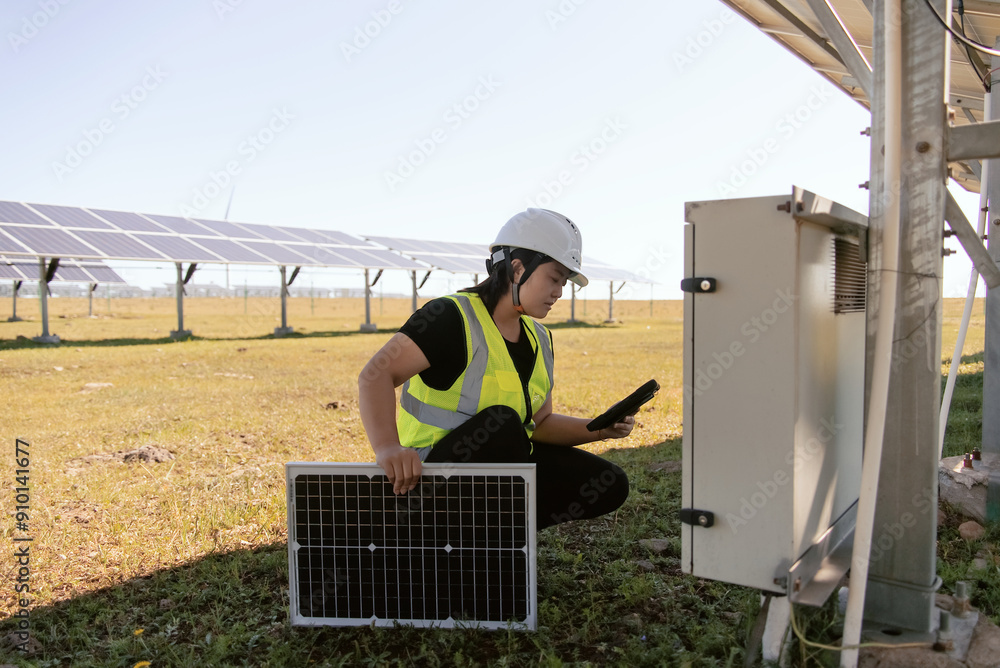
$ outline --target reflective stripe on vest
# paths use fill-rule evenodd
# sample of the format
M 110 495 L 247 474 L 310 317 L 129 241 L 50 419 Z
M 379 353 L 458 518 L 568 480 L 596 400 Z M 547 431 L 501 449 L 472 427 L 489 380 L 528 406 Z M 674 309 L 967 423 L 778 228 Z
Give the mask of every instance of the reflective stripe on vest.
M 532 327 L 526 327 L 526 334 L 536 340 L 536 358 L 528 385 L 531 396 L 525 397 L 524 386 L 519 377 L 499 332 L 492 332 L 488 338 L 483 328 L 484 319 L 491 319 L 477 294 L 461 293 L 447 297 L 458 305 L 466 325 L 467 363 L 464 371 L 449 390 L 435 390 L 426 386 L 417 375 L 404 383 L 400 400 L 401 412 L 398 418 L 400 438 L 404 445 L 415 447 L 430 445 L 483 409 L 495 403 L 511 403 L 515 394 L 510 382 L 516 378 L 518 405 L 511 405 L 522 417 L 533 414 L 550 395 L 553 379 L 553 356 L 548 332 L 542 325 L 524 316 L 522 322 L 530 323 Z M 490 353 L 489 338 L 494 338 L 494 346 L 503 346 L 502 350 L 493 350 L 498 363 L 491 371 L 489 365 Z M 534 427 L 533 421 L 526 425 L 529 436 Z M 486 377 L 490 379 L 489 390 L 483 390 Z M 523 405 L 525 398 L 530 402 L 528 406 Z M 499 399 L 504 396 L 509 397 L 505 402 Z

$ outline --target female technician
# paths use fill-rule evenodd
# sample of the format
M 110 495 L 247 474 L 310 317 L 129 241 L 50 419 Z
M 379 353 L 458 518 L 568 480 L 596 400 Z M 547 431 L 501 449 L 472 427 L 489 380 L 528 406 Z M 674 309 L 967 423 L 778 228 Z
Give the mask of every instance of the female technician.
M 617 510 L 628 496 L 628 478 L 621 468 L 591 453 L 569 447 L 606 438 L 624 438 L 631 432 L 635 419 L 630 416 L 609 428 L 594 432 L 586 430 L 587 419 L 552 413 L 553 357 L 551 335 L 534 318 L 543 319 L 561 296 L 567 279 L 583 287 L 589 282 L 581 272 L 581 235 L 575 224 L 563 215 L 544 209 L 529 209 L 512 217 L 500 230 L 487 261 L 488 278 L 479 285 L 427 303 L 369 360 L 359 377 L 359 401 L 362 420 L 379 464 L 398 495 L 414 489 L 421 473 L 421 462 L 536 463 L 536 513 L 539 529 L 574 519 L 591 518 Z M 397 416 L 395 387 L 403 386 Z

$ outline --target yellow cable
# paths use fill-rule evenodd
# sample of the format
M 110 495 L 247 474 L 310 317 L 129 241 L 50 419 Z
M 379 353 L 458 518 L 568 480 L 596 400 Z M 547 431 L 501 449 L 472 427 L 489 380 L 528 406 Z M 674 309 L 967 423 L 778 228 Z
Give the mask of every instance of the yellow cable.
M 839 646 L 827 645 L 807 640 L 797 624 L 794 605 L 791 605 L 791 613 L 790 617 L 793 630 L 800 642 L 807 646 L 825 650 L 840 651 L 847 649 L 876 648 L 928 648 L 933 647 L 933 643 L 909 643 L 897 644 L 869 642 L 851 646 Z

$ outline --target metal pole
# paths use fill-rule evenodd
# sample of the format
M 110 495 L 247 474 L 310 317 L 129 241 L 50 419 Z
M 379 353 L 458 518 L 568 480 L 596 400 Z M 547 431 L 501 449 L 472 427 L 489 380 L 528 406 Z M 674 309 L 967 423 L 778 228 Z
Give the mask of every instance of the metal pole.
M 47 303 L 48 287 L 46 265 L 44 257 L 39 257 L 39 294 L 42 322 L 42 333 L 41 338 L 46 339 L 50 337 L 48 322 L 48 307 Z
M 177 275 L 176 286 L 176 296 L 178 325 L 178 329 L 170 332 L 171 338 L 178 339 L 185 338 L 191 335 L 190 330 L 184 330 L 183 313 L 184 280 L 183 265 L 181 262 L 176 262 Z
M 571 313 L 570 322 L 576 322 L 575 316 L 576 296 L 576 284 L 571 282 Z
M 371 323 L 371 294 L 370 273 L 368 268 L 364 268 L 364 276 L 365 314 L 365 322 L 361 325 L 360 332 L 372 332 L 377 331 L 377 327 Z
M 866 363 L 866 423 L 881 284 L 879 278 L 884 261 L 882 241 L 887 198 L 898 198 L 901 219 L 899 273 L 891 372 L 865 602 L 866 631 L 879 631 L 888 628 L 911 631 L 910 637 L 926 638 L 935 628 L 936 556 L 938 451 L 937 442 L 940 399 L 942 236 L 945 200 L 947 130 L 942 106 L 946 91 L 947 39 L 932 15 L 920 0 L 903 0 L 901 16 L 902 46 L 902 122 L 900 128 L 885 128 L 885 49 L 884 0 L 874 1 L 874 50 L 871 149 L 867 358 Z M 901 132 L 903 172 L 900 184 L 886 183 L 882 152 L 887 132 Z M 945 0 L 932 0 L 942 13 Z
M 982 451 L 1000 455 L 1000 404 L 1000 352 L 1000 289 L 987 289 L 985 304 L 984 382 L 982 405 Z M 988 251 L 994 262 L 1000 262 L 1000 207 L 994 204 L 1000 201 L 1000 162 L 991 159 L 987 173 L 987 183 L 981 185 L 987 192 L 989 215 L 987 226 L 987 239 Z M 1000 118 L 1000 96 L 989 95 L 990 118 Z M 1000 67 L 1000 58 L 992 56 L 990 69 Z M 1000 37 L 995 44 L 1000 49 Z
M 609 281 L 609 295 L 608 314 L 608 318 L 607 322 L 614 322 L 613 312 L 614 292 L 613 281 Z
M 416 269 L 411 272 L 412 293 L 411 304 L 411 312 L 415 312 L 417 309 L 417 290 L 416 273 Z
M 97 283 L 90 283 L 88 293 L 88 317 L 93 317 L 93 293 L 97 286 Z
M 19 289 L 22 284 L 20 280 L 13 280 L 12 303 L 12 316 L 8 320 L 8 322 L 17 322 L 22 320 L 17 315 L 17 300 Z

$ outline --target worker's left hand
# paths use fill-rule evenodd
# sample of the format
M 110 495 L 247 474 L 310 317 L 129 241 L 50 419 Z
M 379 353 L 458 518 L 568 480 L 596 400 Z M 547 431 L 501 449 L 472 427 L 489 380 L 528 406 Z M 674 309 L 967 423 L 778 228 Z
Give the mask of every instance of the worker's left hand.
M 600 430 L 601 438 L 609 438 L 618 439 L 627 437 L 631 432 L 635 424 L 635 417 L 631 415 L 625 417 L 620 421 L 607 428 Z

